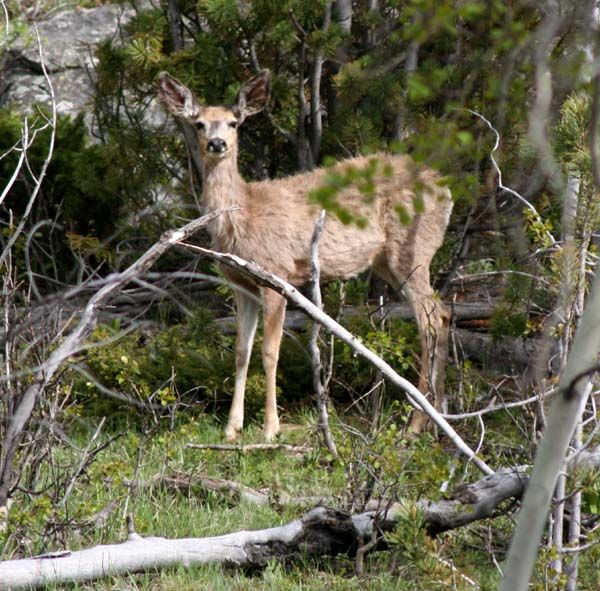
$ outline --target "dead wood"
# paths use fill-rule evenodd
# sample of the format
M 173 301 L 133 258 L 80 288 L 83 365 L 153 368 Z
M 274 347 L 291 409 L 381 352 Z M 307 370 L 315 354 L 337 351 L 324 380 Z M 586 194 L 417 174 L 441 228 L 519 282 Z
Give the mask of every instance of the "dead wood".
M 345 307 L 340 318 L 345 321 L 360 317 L 364 317 L 366 313 L 373 316 L 395 319 L 414 320 L 414 313 L 410 305 L 402 303 L 387 303 L 380 307 L 376 306 L 366 307 L 349 306 Z M 467 323 L 477 321 L 483 321 L 487 322 L 492 315 L 496 308 L 494 301 L 489 302 L 458 302 L 449 304 L 452 310 L 453 318 L 459 323 Z M 303 310 L 286 310 L 285 329 L 298 331 L 307 329 L 309 320 Z M 233 315 L 216 319 L 217 326 L 226 334 L 234 334 L 236 329 L 236 319 Z
M 146 271 L 168 250 L 182 239 L 188 238 L 219 216 L 222 212 L 217 211 L 190 222 L 178 230 L 171 230 L 164 233 L 159 240 L 125 270 L 119 273 L 113 273 L 107 277 L 103 286 L 88 300 L 72 330 L 63 337 L 49 355 L 32 374 L 30 383 L 15 406 L 14 411 L 7 419 L 7 427 L 5 436 L 1 446 L 0 463 L 0 508 L 6 504 L 9 494 L 14 485 L 14 458 L 26 427 L 38 401 L 47 386 L 64 363 L 82 350 L 83 342 L 93 329 L 98 319 L 99 312 L 119 290 Z
M 239 445 L 233 444 L 199 444 L 189 443 L 185 446 L 188 448 L 203 450 L 226 451 L 244 452 L 257 451 L 274 450 L 283 451 L 292 454 L 302 455 L 313 451 L 312 447 L 301 445 L 301 446 L 279 443 L 266 443 Z
M 200 489 L 221 494 L 235 502 L 243 501 L 248 503 L 261 505 L 308 507 L 336 504 L 338 500 L 331 497 L 313 495 L 305 496 L 293 496 L 283 491 L 272 491 L 267 488 L 255 489 L 234 481 L 206 475 L 175 474 L 170 475 L 158 474 L 147 480 L 136 480 L 124 481 L 127 486 L 134 489 L 145 488 L 153 488 L 163 486 L 172 491 L 189 493 Z
M 460 357 L 462 352 L 464 357 L 479 364 L 487 369 L 505 372 L 509 372 L 521 375 L 528 370 L 532 369 L 538 357 L 542 343 L 541 339 L 517 337 L 506 337 L 496 338 L 494 335 L 462 329 L 455 329 L 454 334 L 456 338 Z
M 501 514 L 498 507 L 503 501 L 510 500 L 515 501 L 520 499 L 525 490 L 529 478 L 525 467 L 499 469 L 494 475 L 487 476 L 473 484 L 461 485 L 455 489 L 449 498 L 433 502 L 426 500 L 418 501 L 417 506 L 423 511 L 425 526 L 428 532 L 433 535 L 467 525 L 472 522 Z
M 343 553 L 353 556 L 374 538 L 374 532 L 390 531 L 406 512 L 407 502 L 394 504 L 384 513 L 373 510 L 353 515 L 336 509 L 321 507 L 313 508 L 301 518 L 285 525 L 256 531 L 245 531 L 207 538 L 168 539 L 159 537 L 143 538 L 131 532 L 128 540 L 122 544 L 104 545 L 73 552 L 66 550 L 27 559 L 0 562 L 0 591 L 11 591 L 69 582 L 94 580 L 111 575 L 139 572 L 175 566 L 193 566 L 212 563 L 251 567 L 261 567 L 273 559 L 285 561 L 307 556 L 333 555 Z M 529 478 L 523 468 L 499 470 L 473 484 L 460 486 L 449 499 L 438 501 L 420 501 L 415 505 L 423 515 L 423 521 L 429 532 L 434 534 L 498 514 L 498 507 L 504 500 L 521 498 Z
M 154 488 L 163 486 L 170 490 L 189 492 L 199 488 L 208 491 L 220 493 L 230 497 L 236 501 L 241 500 L 254 504 L 263 505 L 269 504 L 269 497 L 268 490 L 257 490 L 234 481 L 206 475 L 199 475 L 191 476 L 184 474 L 174 474 L 170 475 L 158 474 L 147 480 L 127 480 L 124 484 L 133 489 L 139 489 Z

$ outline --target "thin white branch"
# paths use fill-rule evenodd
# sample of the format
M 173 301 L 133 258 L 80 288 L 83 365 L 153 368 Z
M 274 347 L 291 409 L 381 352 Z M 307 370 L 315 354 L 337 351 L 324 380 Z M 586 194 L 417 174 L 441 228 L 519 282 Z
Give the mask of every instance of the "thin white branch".
M 20 222 L 8 241 L 4 250 L 0 255 L 0 269 L 9 253 L 22 232 L 27 222 L 32 209 L 38 195 L 41 189 L 44 178 L 49 165 L 52 159 L 56 134 L 56 124 L 57 116 L 55 92 L 44 63 L 44 58 L 40 36 L 36 25 L 34 23 L 34 29 L 37 43 L 41 66 L 46 83 L 48 86 L 52 108 L 51 117 L 48 123 L 51 127 L 51 132 L 47 154 L 39 174 L 35 180 L 35 184 Z M 23 148 L 25 153 L 25 144 Z
M 319 428 L 323 437 L 325 445 L 334 458 L 339 457 L 329 423 L 328 402 L 328 395 L 323 377 L 323 369 L 318 341 L 321 327 L 320 323 L 314 321 L 309 343 L 311 354 L 313 377 L 313 382 L 317 403 Z M 310 252 L 311 260 L 311 290 L 313 302 L 318 309 L 323 309 L 320 285 L 320 263 L 318 251 L 319 242 L 323 231 L 326 217 L 326 211 L 322 209 L 316 221 L 311 242 Z
M 8 41 L 10 33 L 10 20 L 8 11 L 5 0 L 0 0 L 0 6 L 1 4 L 4 20 L 4 28 L 5 26 L 4 39 L 0 43 L 0 47 L 6 44 Z
M 575 554 L 592 548 L 600 544 L 600 540 L 595 540 L 586 544 L 573 547 L 564 547 L 559 551 L 563 554 Z
M 29 131 L 28 121 L 26 117 L 23 122 L 23 125 L 21 133 L 21 142 L 22 148 L 20 151 L 19 159 L 15 168 L 7 184 L 0 195 L 0 205 L 2 204 L 17 179 L 26 157 L 26 150 L 28 145 Z
M 483 121 L 494 134 L 495 136 L 495 143 L 490 153 L 490 159 L 498 176 L 498 185 L 500 189 L 507 192 L 515 197 L 525 205 L 535 216 L 537 221 L 543 224 L 543 221 L 537 209 L 526 199 L 516 191 L 509 187 L 503 184 L 502 177 L 502 172 L 494 156 L 494 155 L 500 144 L 500 134 L 495 128 L 489 120 L 479 113 L 473 110 L 467 108 L 466 110 Z M 546 234 L 552 245 L 556 245 L 556 240 L 550 232 L 546 230 Z
M 556 392 L 556 389 L 552 389 L 541 395 L 535 395 L 524 400 L 507 403 L 502 404 L 482 409 L 482 410 L 456 414 L 441 414 L 445 419 L 449 421 L 461 420 L 469 418 L 481 417 L 483 415 L 511 408 L 520 407 L 540 401 L 550 397 Z
M 568 456 L 565 461 L 568 464 L 572 464 L 577 463 L 578 458 L 585 453 L 594 440 L 596 436 L 600 430 L 600 422 L 597 423 L 589 434 L 585 442 L 576 447 L 575 451 Z
M 483 419 L 480 414 L 478 418 L 480 425 L 480 430 L 481 432 L 479 441 L 477 446 L 475 450 L 475 454 L 478 454 L 481 449 L 482 448 L 485 437 L 485 425 Z

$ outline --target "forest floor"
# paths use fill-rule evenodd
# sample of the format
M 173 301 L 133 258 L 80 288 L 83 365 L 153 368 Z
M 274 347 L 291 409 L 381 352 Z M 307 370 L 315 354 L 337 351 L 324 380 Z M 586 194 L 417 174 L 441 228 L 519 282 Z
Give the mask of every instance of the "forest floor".
M 334 428 L 342 458 L 363 458 L 363 467 L 343 460 L 334 463 L 326 451 L 320 450 L 313 415 L 307 411 L 289 421 L 279 442 L 312 448 L 299 454 L 284 450 L 228 451 L 190 448 L 186 445 L 223 443 L 222 425 L 210 417 L 185 418 L 167 429 L 155 429 L 144 437 L 139 430 L 108 424 L 95 443 L 105 442 L 118 433 L 123 434 L 96 454 L 63 502 L 43 495 L 24 497 L 24 502 L 11 510 L 11 533 L 6 548 L 19 538 L 19 554 L 25 556 L 65 548 L 72 550 L 107 543 L 119 543 L 127 538 L 126 515 L 131 515 L 138 535 L 173 538 L 213 536 L 246 529 L 259 529 L 285 524 L 303 515 L 310 507 L 293 504 L 291 497 L 322 496 L 339 509 L 360 510 L 360 503 L 368 499 L 366 465 L 377 477 L 371 484 L 375 495 L 386 487 L 404 498 L 440 497 L 439 486 L 450 479 L 450 489 L 456 480 L 448 478 L 454 458 L 427 434 L 403 449 L 403 441 L 394 421 L 362 450 L 334 420 Z M 363 575 L 356 577 L 354 557 L 308 558 L 288 564 L 271 563 L 261 570 L 245 571 L 232 566 L 209 566 L 132 575 L 68 587 L 74 589 L 149 590 L 265 590 L 320 589 L 343 590 L 389 589 L 394 590 L 493 589 L 499 576 L 493 558 L 501 559 L 511 524 L 505 517 L 443 534 L 435 540 L 427 537 L 416 514 L 408 512 L 395 531 L 387 537 L 388 549 L 368 555 Z M 257 505 L 228 490 L 211 491 L 201 484 L 198 477 L 226 479 L 267 494 L 271 502 Z M 48 482 L 62 466 L 76 465 L 82 453 L 71 446 L 53 450 Z M 90 440 L 99 421 L 81 421 L 76 439 L 84 444 Z M 243 444 L 261 442 L 261 431 L 256 423 L 246 429 Z M 191 487 L 171 485 L 161 478 L 171 476 L 198 482 Z M 386 457 L 382 449 L 393 440 L 400 445 Z M 477 472 L 470 472 L 470 481 L 479 478 Z M 378 465 L 377 456 L 386 466 Z
M 280 398 L 283 427 L 277 442 L 302 449 L 198 449 L 189 445 L 224 445 L 223 429 L 228 398 L 173 404 L 165 388 L 164 411 L 127 411 L 82 382 L 74 382 L 73 391 L 81 390 L 61 412 L 63 420 L 46 449 L 46 457 L 35 458 L 40 469 L 23 468 L 35 472 L 35 486 L 17 491 L 6 529 L 0 531 L 0 555 L 3 560 L 124 542 L 128 534 L 127 517 L 132 516 L 135 532 L 143 537 L 201 538 L 283 525 L 301 517 L 317 503 L 357 513 L 372 499 L 399 499 L 407 506 L 394 531 L 385 535 L 385 547 L 367 555 L 362 574 L 358 575 L 355 556 L 306 557 L 286 563 L 272 561 L 263 568 L 249 570 L 230 565 L 169 569 L 70 585 L 66 589 L 135 591 L 248 590 L 369 590 L 426 591 L 496 589 L 513 528 L 516 502 L 499 506 L 496 518 L 478 521 L 431 539 L 413 502 L 420 499 L 441 500 L 462 484 L 474 482 L 483 476 L 472 463 L 463 461 L 448 440 L 426 433 L 416 438 L 405 435 L 411 409 L 400 392 L 387 388 L 384 408 L 375 413 L 371 395 L 347 394 L 340 386 L 368 386 L 376 381 L 348 349 L 338 348 L 335 354 L 338 391 L 331 405 L 332 429 L 340 457 L 336 462 L 321 444 L 312 396 L 304 396 L 309 369 L 301 334 L 284 342 L 279 380 L 284 394 Z M 234 336 L 223 336 L 202 314 L 186 328 L 175 327 L 154 335 L 152 347 L 134 334 L 88 354 L 87 360 L 101 379 L 117 389 L 133 384 L 132 392 L 142 392 L 153 366 L 159 377 L 171 370 L 182 382 L 210 384 L 211 375 L 219 375 L 218 384 L 230 382 Z M 524 397 L 516 375 L 483 370 L 471 361 L 457 362 L 455 356 L 447 372 L 449 396 L 454 412 L 468 412 L 495 405 L 502 410 L 452 423 L 461 436 L 493 469 L 531 464 L 536 408 L 526 406 L 503 410 L 502 404 Z M 387 334 L 374 333 L 368 323 L 359 334 L 377 350 L 383 351 L 394 365 L 414 377 L 414 325 L 390 321 Z M 246 425 L 240 445 L 262 444 L 262 382 L 255 377 L 263 371 L 256 358 L 249 379 Z M 580 557 L 580 591 L 600 590 L 600 548 L 597 544 Z M 533 590 L 562 589 L 560 577 L 549 587 L 552 547 L 541 549 Z M 600 484 L 585 482 L 584 514 L 598 514 Z M 112 333 L 104 326 L 96 336 L 103 339 Z M 163 368 L 156 360 L 167 359 Z

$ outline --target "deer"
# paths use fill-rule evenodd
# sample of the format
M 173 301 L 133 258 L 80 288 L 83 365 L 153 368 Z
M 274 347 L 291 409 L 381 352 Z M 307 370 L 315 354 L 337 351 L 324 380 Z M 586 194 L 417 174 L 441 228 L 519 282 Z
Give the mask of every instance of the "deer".
M 396 291 L 404 292 L 413 311 L 419 331 L 421 350 L 419 390 L 431 396 L 438 411 L 444 403 L 444 382 L 448 351 L 450 311 L 435 293 L 430 280 L 430 262 L 444 240 L 453 204 L 451 193 L 436 172 L 424 166 L 419 166 L 408 156 L 381 152 L 372 156 L 382 165 L 377 168 L 374 198 L 367 203 L 357 186 L 347 186 L 337 196 L 338 202 L 348 211 L 366 221 L 363 228 L 342 222 L 335 216 L 327 215 L 318 247 L 322 281 L 347 280 L 370 268 Z M 298 288 L 309 282 L 311 271 L 310 246 L 315 223 L 322 207 L 309 200 L 309 193 L 323 185 L 328 169 L 320 168 L 279 179 L 247 182 L 238 171 L 238 130 L 245 119 L 263 111 L 270 100 L 270 72 L 264 69 L 242 85 L 232 106 L 204 106 L 187 86 L 165 71 L 157 76 L 157 96 L 171 114 L 195 127 L 200 151 L 203 183 L 201 200 L 206 211 L 224 211 L 209 227 L 213 249 L 249 259 Z M 233 286 L 237 323 L 234 390 L 225 433 L 226 440 L 235 441 L 244 425 L 244 397 L 249 363 L 262 300 L 263 332 L 262 360 L 266 378 L 266 390 L 263 435 L 266 441 L 272 441 L 280 432 L 276 395 L 276 376 L 287 301 L 279 292 L 261 286 L 229 268 L 222 268 L 223 273 Z M 358 156 L 336 163 L 332 169 L 339 172 L 366 167 L 370 158 Z M 411 420 L 410 429 L 418 434 L 424 427 L 428 418 L 416 410 Z M 399 209 L 409 213 L 410 221 L 400 219 Z

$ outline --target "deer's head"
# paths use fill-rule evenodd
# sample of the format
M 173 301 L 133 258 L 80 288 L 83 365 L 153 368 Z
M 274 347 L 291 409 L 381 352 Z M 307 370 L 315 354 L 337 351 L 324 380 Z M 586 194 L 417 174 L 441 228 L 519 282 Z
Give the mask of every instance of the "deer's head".
M 237 146 L 237 129 L 247 117 L 262 111 L 268 103 L 270 91 L 270 74 L 268 70 L 264 70 L 248 81 L 240 88 L 234 105 L 230 107 L 220 106 L 202 106 L 192 91 L 180 81 L 166 72 L 161 72 L 158 77 L 158 95 L 161 101 L 172 114 L 187 121 L 197 129 L 199 143 L 203 158 L 223 158 L 234 152 Z

